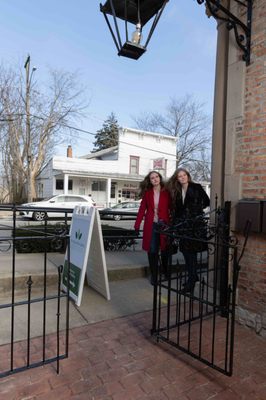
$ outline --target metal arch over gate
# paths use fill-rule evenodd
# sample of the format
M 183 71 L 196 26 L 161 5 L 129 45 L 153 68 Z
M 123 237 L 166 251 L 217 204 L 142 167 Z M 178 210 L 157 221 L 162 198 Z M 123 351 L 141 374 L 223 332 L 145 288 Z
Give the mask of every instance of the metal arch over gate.
M 161 274 L 159 265 L 157 285 L 154 286 L 153 318 L 151 334 L 159 341 L 163 341 L 190 355 L 207 365 L 230 377 L 233 371 L 234 335 L 237 280 L 240 267 L 239 262 L 244 252 L 249 230 L 249 221 L 246 226 L 245 241 L 239 257 L 237 240 L 229 234 L 230 212 L 230 203 L 226 202 L 224 209 L 218 209 L 193 221 L 188 219 L 181 221 L 171 227 L 162 227 L 161 232 L 167 234 L 172 242 L 178 246 L 181 240 L 191 241 L 201 243 L 202 251 L 197 252 L 197 262 L 196 269 L 198 281 L 192 291 L 184 291 L 184 284 L 187 280 L 189 274 L 181 261 L 182 255 L 178 250 L 175 261 L 171 266 L 171 273 L 166 277 Z

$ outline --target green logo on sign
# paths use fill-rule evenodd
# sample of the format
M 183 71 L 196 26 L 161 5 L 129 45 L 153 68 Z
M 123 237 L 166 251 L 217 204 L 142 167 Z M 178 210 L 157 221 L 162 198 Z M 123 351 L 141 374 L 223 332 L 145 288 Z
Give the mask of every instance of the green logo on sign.
M 82 234 L 80 230 L 79 228 L 79 230 L 75 232 L 75 235 L 76 239 L 80 240 L 82 236 Z

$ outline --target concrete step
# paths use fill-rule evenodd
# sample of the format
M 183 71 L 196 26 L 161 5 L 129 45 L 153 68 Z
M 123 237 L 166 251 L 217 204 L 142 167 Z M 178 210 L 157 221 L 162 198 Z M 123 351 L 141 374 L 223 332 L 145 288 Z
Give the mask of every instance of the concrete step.
M 147 256 L 144 251 L 137 251 L 131 250 L 120 252 L 105 252 L 108 277 L 110 282 L 131 279 L 135 279 L 149 276 L 149 272 Z M 30 275 L 33 282 L 32 286 L 32 290 L 44 288 L 44 262 L 45 258 L 43 253 L 21 253 L 15 255 L 15 290 L 25 292 L 28 286 L 27 282 Z M 12 253 L 1 253 L 0 278 L 0 293 L 10 293 L 12 286 Z M 58 282 L 58 267 L 64 263 L 65 254 L 61 253 L 47 253 L 47 286 L 57 288 Z M 172 270 L 176 269 L 173 265 Z
M 113 281 L 129 279 L 134 279 L 144 277 L 148 275 L 148 269 L 144 252 L 137 252 L 131 251 L 129 252 L 110 252 L 106 252 L 106 262 L 109 281 Z M 22 293 L 26 292 L 28 287 L 27 282 L 30 275 L 32 282 L 32 290 L 44 288 L 44 262 L 45 258 L 43 253 L 21 253 L 15 255 L 15 279 L 14 283 L 16 292 Z M 13 267 L 12 260 L 12 252 L 1 253 L 0 276 L 0 292 L 4 294 L 10 293 L 12 289 L 12 271 Z M 46 284 L 49 287 L 57 288 L 58 280 L 58 266 L 63 265 L 65 255 L 61 253 L 48 253 L 46 266 L 47 270 Z
M 147 277 L 149 273 L 149 270 L 147 266 L 128 266 L 120 267 L 122 266 L 115 268 L 114 268 L 107 270 L 108 274 L 109 281 L 115 281 L 129 279 L 134 279 L 143 277 Z
M 29 279 L 29 275 L 26 274 L 15 277 L 14 283 L 15 293 L 27 293 L 29 285 L 27 283 Z M 12 292 L 12 276 L 0 276 L 0 290 L 1 294 L 5 295 Z M 31 288 L 32 290 L 39 289 L 44 287 L 44 279 L 43 275 L 39 274 L 31 274 L 31 282 L 32 280 Z M 48 273 L 46 277 L 46 283 L 47 287 L 52 287 L 56 289 L 58 282 L 58 275 L 55 273 Z

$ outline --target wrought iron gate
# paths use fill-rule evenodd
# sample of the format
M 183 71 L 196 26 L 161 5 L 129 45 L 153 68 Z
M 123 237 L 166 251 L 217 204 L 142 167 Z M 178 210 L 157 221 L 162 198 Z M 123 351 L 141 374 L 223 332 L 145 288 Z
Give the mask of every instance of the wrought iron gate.
M 180 249 L 180 243 L 184 242 L 198 245 L 196 264 L 197 284 L 189 291 L 185 291 L 184 286 L 188 279 L 188 272 L 183 260 L 182 254 L 179 249 L 176 255 L 172 256 L 171 271 L 166 277 L 162 274 L 159 267 L 157 284 L 154 289 L 152 335 L 186 353 L 224 374 L 231 376 L 233 371 L 234 333 L 236 296 L 236 292 L 239 269 L 239 262 L 243 254 L 248 234 L 248 223 L 246 227 L 244 246 L 239 256 L 237 239 L 231 236 L 229 231 L 230 217 L 230 203 L 226 202 L 224 209 L 218 209 L 205 215 L 192 220 L 187 219 L 178 221 L 175 225 L 170 227 L 162 226 L 160 231 L 169 236 L 171 242 Z
M 0 378 L 21 371 L 50 363 L 55 361 L 57 373 L 59 372 L 59 360 L 68 357 L 69 335 L 69 293 L 61 292 L 61 276 L 62 270 L 61 266 L 55 267 L 55 273 L 48 273 L 48 251 L 54 251 L 61 246 L 61 250 L 65 249 L 69 240 L 68 231 L 64 225 L 48 225 L 46 220 L 40 223 L 23 223 L 18 227 L 17 214 L 23 207 L 1 205 L 0 210 L 11 212 L 13 217 L 0 220 L 0 252 L 2 273 L 5 265 L 5 275 L 1 276 L 0 321 Z M 38 247 L 38 258 L 40 265 L 38 275 L 36 271 L 37 265 L 31 260 L 32 254 L 22 257 L 19 253 L 28 252 L 31 245 Z M 70 256 L 68 249 L 68 261 Z

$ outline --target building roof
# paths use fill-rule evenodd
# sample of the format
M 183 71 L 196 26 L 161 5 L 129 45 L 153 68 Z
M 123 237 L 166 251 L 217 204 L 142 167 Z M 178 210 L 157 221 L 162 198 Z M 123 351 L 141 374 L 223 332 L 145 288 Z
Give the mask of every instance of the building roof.
M 101 150 L 91 153 L 88 154 L 83 156 L 78 157 L 78 158 L 85 159 L 92 159 L 96 158 L 101 157 L 104 155 L 110 154 L 118 150 L 118 145 L 114 146 Z
M 127 131 L 135 133 L 139 133 L 140 134 L 154 136 L 161 137 L 175 141 L 179 140 L 178 139 L 177 137 L 169 135 L 156 132 L 152 132 L 148 131 L 135 129 L 131 128 L 123 127 L 125 128 L 120 128 L 124 131 Z
M 96 178 L 103 179 L 110 178 L 119 180 L 119 179 L 123 180 L 132 181 L 140 181 L 144 179 L 144 175 L 139 175 L 133 174 L 105 172 L 81 171 L 77 170 L 75 171 L 65 169 L 59 170 L 55 169 L 53 173 L 54 176 L 59 176 L 63 174 L 66 174 L 72 177 L 76 176 L 79 177 L 83 177 Z

